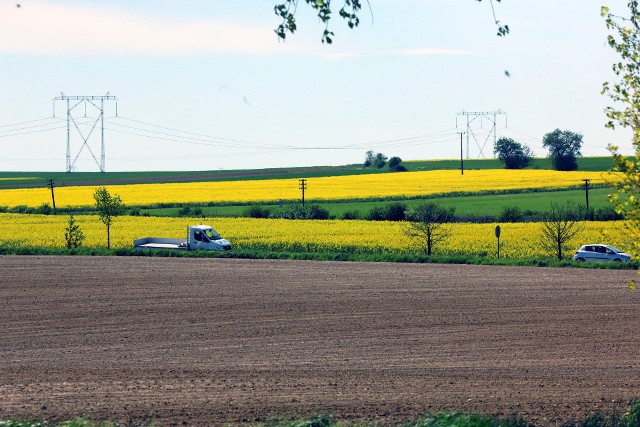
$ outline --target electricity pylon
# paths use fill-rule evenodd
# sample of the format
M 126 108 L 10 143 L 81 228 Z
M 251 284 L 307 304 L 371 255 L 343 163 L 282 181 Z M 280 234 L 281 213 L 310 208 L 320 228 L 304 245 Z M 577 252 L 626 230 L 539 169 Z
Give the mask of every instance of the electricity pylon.
M 66 101 L 67 115 L 66 113 L 67 131 L 66 160 L 66 172 L 72 172 L 78 158 L 85 147 L 87 148 L 99 168 L 100 172 L 105 172 L 105 153 L 104 130 L 104 101 L 116 101 L 116 117 L 117 115 L 117 97 L 111 96 L 108 92 L 103 96 L 66 96 L 62 92 L 60 96 L 53 98 L 53 115 L 55 118 L 55 101 Z M 98 115 L 95 119 L 88 133 L 85 135 L 80 128 L 77 118 L 72 113 L 78 106 L 84 106 L 84 117 L 87 118 L 87 106 L 97 109 Z M 99 162 L 90 147 L 88 141 L 94 131 L 99 126 L 100 130 L 101 149 L 100 160 Z M 83 141 L 83 142 L 73 161 L 71 161 L 71 128 L 72 124 Z
M 492 134 L 493 136 L 494 147 L 497 140 L 496 124 L 498 115 L 506 115 L 507 113 L 499 109 L 497 111 L 483 112 L 467 112 L 463 110 L 462 112 L 456 114 L 456 129 L 457 127 L 457 116 L 466 116 L 467 127 L 466 130 L 466 158 L 470 159 L 469 141 L 471 136 L 473 138 L 479 150 L 478 158 L 485 158 L 484 151 L 486 145 Z M 471 125 L 471 124 L 479 118 L 481 121 L 485 119 L 492 125 L 487 136 L 481 145 Z

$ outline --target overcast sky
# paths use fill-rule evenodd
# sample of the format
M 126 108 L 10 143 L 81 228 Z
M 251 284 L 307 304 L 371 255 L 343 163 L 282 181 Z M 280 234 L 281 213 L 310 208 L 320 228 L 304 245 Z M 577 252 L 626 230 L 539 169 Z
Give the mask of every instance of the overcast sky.
M 330 25 L 335 34 L 334 45 L 323 45 L 320 40 L 323 28 L 308 6 L 300 6 L 297 14 L 299 31 L 282 44 L 273 31 L 279 22 L 272 9 L 277 0 L 187 0 L 85 1 L 0 0 L 0 171 L 64 171 L 66 167 L 66 102 L 55 102 L 55 119 L 52 98 L 59 96 L 116 95 L 117 103 L 106 101 L 104 129 L 106 171 L 153 170 L 207 170 L 362 163 L 367 149 L 408 160 L 458 158 L 460 154 L 460 131 L 466 131 L 466 116 L 456 116 L 461 112 L 507 112 L 497 116 L 497 137 L 508 136 L 530 146 L 539 157 L 547 154 L 540 143 L 544 134 L 558 128 L 584 134 L 583 155 L 607 155 L 607 143 L 618 144 L 624 152 L 632 153 L 629 132 L 604 129 L 606 98 L 600 94 L 603 81 L 612 80 L 611 64 L 618 59 L 606 44 L 607 31 L 599 9 L 604 4 L 624 15 L 627 0 L 505 0 L 494 5 L 496 17 L 512 29 L 509 37 L 497 37 L 490 2 L 470 0 L 370 0 L 371 12 L 365 4 L 360 27 L 352 31 L 336 16 Z M 80 105 L 72 111 L 79 133 L 72 121 L 70 158 L 76 171 L 97 171 L 100 160 L 100 127 L 87 136 L 99 113 L 96 107 Z M 492 157 L 493 135 L 488 133 L 493 125 L 487 118 L 474 120 L 469 145 L 469 158 Z

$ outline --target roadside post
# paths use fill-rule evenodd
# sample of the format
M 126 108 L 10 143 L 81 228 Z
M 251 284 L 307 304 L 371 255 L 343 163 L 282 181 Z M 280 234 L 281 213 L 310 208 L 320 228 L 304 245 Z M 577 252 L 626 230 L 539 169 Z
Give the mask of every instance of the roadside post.
M 497 255 L 499 259 L 500 257 L 500 238 L 501 230 L 499 225 L 497 225 L 495 229 L 495 235 L 497 239 Z

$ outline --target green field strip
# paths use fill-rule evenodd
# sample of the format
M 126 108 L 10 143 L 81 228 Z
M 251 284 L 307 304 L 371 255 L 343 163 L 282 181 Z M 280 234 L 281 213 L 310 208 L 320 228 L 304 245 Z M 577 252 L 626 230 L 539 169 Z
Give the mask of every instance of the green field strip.
M 45 187 L 49 179 L 54 179 L 56 186 L 104 185 L 111 184 L 144 183 L 219 181 L 260 180 L 321 177 L 385 173 L 390 173 L 387 167 L 380 169 L 371 167 L 365 169 L 360 163 L 351 165 L 279 168 L 247 170 L 185 171 L 112 172 L 0 172 L 0 189 L 16 188 Z M 410 171 L 449 170 L 460 170 L 460 160 L 450 160 L 432 160 L 406 161 L 402 164 Z M 611 157 L 586 157 L 578 159 L 578 171 L 606 171 L 611 169 L 613 165 Z M 464 159 L 464 170 L 485 169 L 502 169 L 503 165 L 497 159 Z M 536 159 L 528 169 L 538 169 L 549 170 L 553 169 L 549 159 Z
M 356 211 L 363 217 L 373 208 L 386 206 L 391 203 L 404 203 L 410 209 L 426 201 L 434 202 L 446 207 L 454 207 L 456 215 L 493 216 L 499 215 L 505 207 L 517 207 L 523 211 L 542 212 L 548 210 L 552 203 L 563 204 L 569 200 L 577 205 L 586 205 L 586 195 L 584 190 L 566 190 L 564 191 L 553 191 L 518 193 L 511 194 L 441 197 L 437 197 L 426 199 L 409 199 L 362 201 L 321 202 L 317 204 L 328 210 L 332 217 L 340 218 L 345 212 Z M 248 205 L 221 205 L 212 207 L 206 206 L 199 207 L 206 218 L 219 217 L 238 217 L 247 216 Z M 589 208 L 597 209 L 611 207 L 607 197 L 613 190 L 608 188 L 597 188 L 589 190 Z M 163 208 L 139 209 L 143 213 L 147 213 L 154 216 L 179 216 L 180 206 Z M 264 207 L 274 211 L 279 208 L 279 204 L 260 204 Z M 306 203 L 316 203 L 308 199 Z

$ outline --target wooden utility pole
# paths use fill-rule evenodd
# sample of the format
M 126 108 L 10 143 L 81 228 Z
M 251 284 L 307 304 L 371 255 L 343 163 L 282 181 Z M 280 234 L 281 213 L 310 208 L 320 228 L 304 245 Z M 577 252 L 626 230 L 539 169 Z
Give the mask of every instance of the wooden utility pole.
M 52 202 L 54 212 L 56 209 L 55 199 L 54 192 L 54 181 L 53 179 L 49 179 L 48 182 L 48 186 L 51 190 Z
M 583 180 L 585 183 L 585 190 L 586 202 L 586 206 L 587 212 L 589 209 L 589 196 L 588 192 L 589 190 L 589 185 L 590 179 L 583 179 Z
M 304 207 L 305 203 L 305 190 L 307 187 L 307 182 L 306 184 L 307 179 L 299 179 L 299 188 L 302 192 L 302 204 Z

